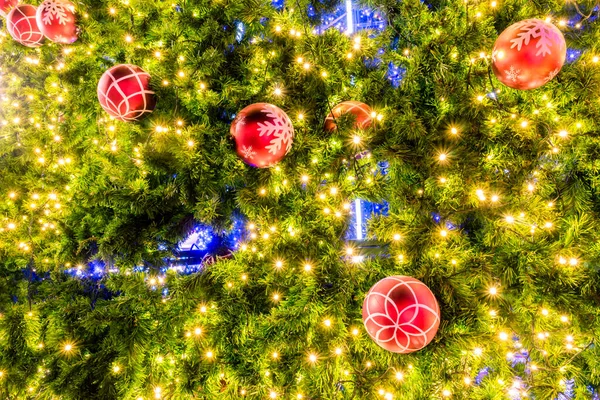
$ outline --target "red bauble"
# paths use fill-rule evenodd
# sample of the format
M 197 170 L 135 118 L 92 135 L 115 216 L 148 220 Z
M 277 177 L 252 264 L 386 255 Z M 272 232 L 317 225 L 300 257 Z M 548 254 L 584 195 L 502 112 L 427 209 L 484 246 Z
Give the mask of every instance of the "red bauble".
M 117 119 L 124 121 L 134 121 L 139 120 L 153 111 L 156 105 L 155 93 L 151 90 L 149 85 L 150 75 L 139 67 L 134 65 L 122 64 L 113 67 L 104 73 L 99 81 L 97 90 L 99 102 L 105 111 Z
M 273 105 L 265 103 L 255 103 L 241 110 L 231 125 L 231 132 L 236 142 L 238 155 L 248 164 L 255 167 L 264 168 L 269 167 L 282 160 L 292 147 L 294 132 L 293 124 L 285 112 Z
M 528 19 L 512 25 L 505 30 L 498 38 L 495 44 L 492 55 L 492 68 L 497 78 L 504 84 L 514 89 L 527 90 L 538 88 L 550 81 L 559 73 L 566 59 L 566 43 L 563 35 L 560 30 L 553 25 L 544 21 L 536 19 Z
M 36 16 L 37 24 L 44 35 L 50 40 L 57 43 L 68 44 L 75 42 L 78 37 L 78 29 L 76 25 L 75 12 L 75 7 L 69 0 L 45 0 L 38 8 Z
M 19 3 L 19 0 L 0 0 L 0 15 L 4 17 L 5 17 L 10 10 L 11 9 Z
M 407 276 L 394 276 L 383 279 L 373 286 L 366 297 L 363 306 L 363 320 L 367 331 L 371 338 L 381 347 L 391 352 L 407 354 L 420 350 L 432 341 L 439 327 L 440 321 L 440 312 L 438 303 L 432 292 L 425 284 L 418 280 Z
M 354 115 L 355 121 L 354 127 L 358 129 L 364 129 L 369 127 L 373 123 L 372 110 L 367 104 L 356 101 L 345 101 L 335 106 L 332 111 L 325 120 L 325 130 L 329 132 L 334 132 L 337 128 L 336 120 L 345 114 L 350 113 Z
M 7 29 L 11 36 L 18 42 L 27 47 L 37 47 L 41 46 L 44 37 L 37 24 L 36 19 L 36 7 L 29 5 L 18 5 L 10 11 L 6 18 Z

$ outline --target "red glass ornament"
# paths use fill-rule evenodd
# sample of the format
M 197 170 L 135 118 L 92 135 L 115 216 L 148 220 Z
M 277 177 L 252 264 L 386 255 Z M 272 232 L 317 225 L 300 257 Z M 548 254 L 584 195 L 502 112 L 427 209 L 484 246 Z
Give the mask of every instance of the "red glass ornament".
M 134 65 L 122 64 L 111 68 L 103 74 L 99 82 L 97 91 L 100 104 L 106 112 L 117 119 L 124 121 L 136 121 L 141 119 L 154 110 L 156 103 L 155 92 L 149 89 L 150 75 L 139 67 Z
M 43 34 L 39 29 L 36 20 L 36 7 L 29 5 L 18 5 L 10 11 L 6 18 L 7 25 L 7 29 L 10 34 L 16 41 L 25 46 L 34 48 L 41 46 L 44 38 Z
M 373 123 L 372 110 L 367 104 L 356 101 L 344 101 L 334 107 L 328 116 L 325 121 L 325 130 L 328 132 L 332 132 L 337 129 L 337 125 L 335 121 L 343 115 L 349 113 L 353 114 L 355 118 L 355 122 L 354 127 L 358 129 L 366 129 Z
M 369 336 L 381 347 L 391 352 L 407 354 L 420 350 L 430 343 L 436 334 L 440 323 L 440 310 L 436 298 L 428 287 L 419 280 L 405 276 L 393 276 L 384 279 L 375 284 L 368 293 L 363 304 L 363 320 Z
M 492 67 L 495 75 L 505 85 L 515 89 L 528 90 L 540 87 L 554 78 L 560 71 L 566 59 L 566 43 L 562 32 L 552 24 L 536 19 L 527 19 L 512 25 L 505 30 L 497 39 L 492 54 Z
M 78 28 L 76 24 L 75 11 L 75 6 L 69 0 L 44 0 L 42 4 L 38 7 L 36 16 L 37 24 L 44 35 L 50 40 L 57 43 L 68 44 L 75 42 L 78 37 Z
M 19 3 L 19 0 L 0 0 L 0 16 L 5 17 L 10 10 Z
M 290 150 L 292 146 L 294 134 L 293 124 L 285 112 L 276 106 L 265 103 L 255 103 L 241 110 L 231 125 L 231 133 L 236 142 L 237 154 L 248 164 L 254 167 L 267 168 L 281 161 Z

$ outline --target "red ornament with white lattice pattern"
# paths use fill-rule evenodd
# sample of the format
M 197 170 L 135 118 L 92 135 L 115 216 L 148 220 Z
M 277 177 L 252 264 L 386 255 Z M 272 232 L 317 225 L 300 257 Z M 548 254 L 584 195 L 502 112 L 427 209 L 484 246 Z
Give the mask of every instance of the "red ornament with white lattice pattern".
M 111 68 L 103 74 L 99 82 L 97 91 L 100 104 L 106 112 L 115 118 L 124 121 L 136 121 L 141 119 L 153 111 L 156 105 L 155 93 L 150 88 L 150 75 L 139 67 L 134 65 L 122 64 Z
M 430 343 L 436 334 L 440 323 L 440 310 L 437 300 L 429 288 L 419 280 L 405 276 L 393 276 L 384 279 L 375 284 L 368 293 L 363 304 L 363 319 L 365 327 L 370 337 L 381 347 L 391 352 L 407 354 L 420 350 Z
M 560 71 L 566 60 L 566 43 L 562 32 L 552 24 L 538 19 L 527 19 L 512 25 L 505 30 L 497 39 L 492 54 L 492 67 L 495 75 L 505 85 L 515 89 L 526 90 L 534 89 L 542 86 L 554 78 Z
M 356 101 L 344 101 L 334 107 L 326 119 L 324 128 L 328 132 L 334 132 L 337 128 L 336 119 L 339 119 L 343 115 L 349 113 L 353 115 L 355 120 L 354 123 L 354 128 L 359 129 L 366 129 L 373 123 L 373 111 L 367 104 Z
M 44 39 L 44 37 L 37 24 L 36 19 L 36 7 L 29 5 L 18 5 L 10 11 L 6 18 L 7 29 L 10 34 L 16 41 L 25 46 L 34 48 L 35 47 L 40 47 Z
M 265 168 L 272 166 L 282 160 L 292 147 L 294 132 L 293 124 L 285 112 L 273 105 L 265 103 L 255 103 L 241 110 L 231 125 L 231 133 L 235 140 L 238 154 L 246 163 L 254 167 Z
M 45 0 L 38 8 L 36 16 L 37 24 L 44 35 L 50 40 L 57 43 L 68 44 L 75 42 L 78 37 L 78 28 L 76 24 L 75 11 L 75 6 L 70 1 L 64 0 Z
M 11 9 L 19 3 L 19 0 L 0 0 L 0 14 L 2 17 L 6 17 L 6 16 Z

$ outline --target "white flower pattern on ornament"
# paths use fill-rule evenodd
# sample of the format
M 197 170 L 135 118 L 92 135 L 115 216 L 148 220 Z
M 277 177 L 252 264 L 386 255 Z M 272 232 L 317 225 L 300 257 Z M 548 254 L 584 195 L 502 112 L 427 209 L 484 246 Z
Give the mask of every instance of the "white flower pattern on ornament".
M 507 79 L 509 79 L 513 82 L 517 82 L 521 78 L 520 75 L 521 71 L 520 69 L 516 69 L 515 67 L 511 65 L 509 70 L 506 70 L 504 71 L 506 75 Z
M 286 147 L 286 154 L 290 151 L 293 142 L 294 130 L 291 122 L 285 113 L 276 107 L 266 106 L 261 112 L 266 114 L 273 121 L 267 121 L 263 123 L 258 123 L 258 128 L 259 136 L 274 136 L 274 139 L 271 140 L 270 145 L 265 147 L 267 148 L 271 154 L 277 154 L 284 144 Z
M 532 38 L 533 39 L 539 38 L 536 47 L 538 49 L 536 56 L 544 56 L 553 54 L 551 48 L 555 41 L 560 41 L 559 35 L 553 28 L 553 26 L 546 25 L 543 21 L 530 19 L 517 23 L 517 28 L 523 32 L 517 34 L 517 38 L 511 40 L 512 45 L 511 48 L 517 47 L 518 51 L 521 51 L 523 45 L 528 46 Z
M 394 343 L 402 352 L 418 350 L 423 347 L 429 342 L 428 333 L 437 331 L 437 325 L 440 319 L 439 310 L 422 303 L 415 290 L 422 286 L 426 287 L 423 283 L 400 276 L 389 277 L 397 283 L 386 292 L 380 292 L 374 287 L 368 293 L 365 302 L 367 306 L 367 316 L 364 320 L 365 327 L 378 344 L 385 343 Z M 411 294 L 410 303 L 406 308 L 400 309 L 394 298 L 394 292 L 404 289 Z M 385 304 L 382 313 L 379 309 L 371 311 L 370 306 L 375 303 L 369 298 L 377 298 L 379 303 Z M 415 322 L 419 317 L 426 315 L 431 326 L 421 326 Z M 370 327 L 377 330 L 369 330 Z
M 69 22 L 69 18 L 66 12 L 75 12 L 72 6 L 60 0 L 45 0 L 40 7 L 42 7 L 44 12 L 43 21 L 45 25 L 49 25 L 53 23 L 54 19 L 57 19 L 60 25 L 65 25 Z
M 249 147 L 243 146 L 242 149 L 243 157 L 247 159 L 254 159 L 256 152 L 254 151 L 252 146 L 247 146 Z

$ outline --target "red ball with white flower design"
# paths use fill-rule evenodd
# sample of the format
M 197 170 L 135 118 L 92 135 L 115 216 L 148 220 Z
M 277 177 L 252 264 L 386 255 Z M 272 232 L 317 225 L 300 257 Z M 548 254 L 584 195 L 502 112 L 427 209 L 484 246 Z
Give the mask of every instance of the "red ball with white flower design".
M 34 48 L 35 47 L 40 47 L 44 39 L 44 37 L 37 24 L 36 19 L 36 7 L 29 5 L 18 5 L 10 11 L 6 18 L 7 29 L 10 34 L 16 41 L 25 46 Z
M 357 101 L 344 101 L 333 108 L 331 112 L 327 117 L 325 121 L 325 130 L 328 132 L 334 132 L 337 128 L 336 120 L 348 113 L 352 114 L 354 118 L 354 128 L 359 129 L 366 129 L 373 123 L 373 111 L 367 104 Z
M 19 3 L 19 0 L 0 0 L 0 15 L 4 17 L 5 17 L 10 10 Z
M 562 32 L 552 24 L 538 19 L 527 19 L 512 25 L 505 30 L 497 39 L 492 54 L 492 68 L 497 78 L 505 85 L 515 89 L 526 90 L 539 88 L 554 78 L 560 71 L 566 59 L 566 43 Z
M 97 92 L 99 101 L 104 110 L 113 117 L 122 121 L 136 121 L 141 119 L 154 110 L 156 103 L 155 92 L 150 89 L 150 75 L 138 66 L 126 64 L 122 64 L 111 68 L 103 74 L 98 84 Z
M 370 337 L 381 347 L 391 352 L 406 354 L 420 350 L 430 343 L 436 335 L 440 322 L 440 310 L 437 300 L 429 288 L 419 280 L 405 276 L 393 276 L 384 279 L 375 284 L 368 293 L 363 304 L 363 319 L 365 327 Z
M 265 103 L 255 103 L 241 110 L 231 125 L 231 133 L 235 140 L 238 154 L 246 163 L 253 167 L 264 168 L 270 167 L 282 160 L 292 147 L 294 132 L 293 124 L 285 112 L 276 106 Z
M 50 40 L 57 43 L 68 44 L 75 42 L 78 37 L 78 28 L 76 24 L 75 12 L 75 8 L 74 4 L 66 0 L 44 0 L 42 4 L 38 7 L 36 18 L 38 26 L 44 35 Z

